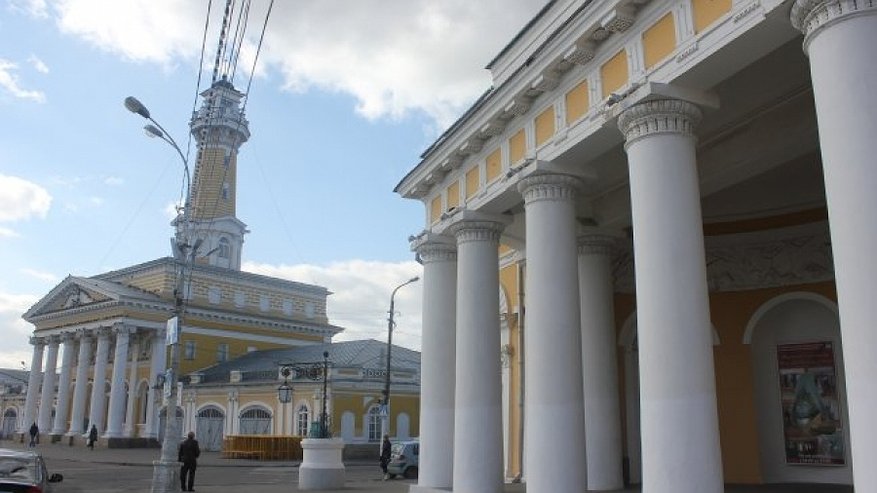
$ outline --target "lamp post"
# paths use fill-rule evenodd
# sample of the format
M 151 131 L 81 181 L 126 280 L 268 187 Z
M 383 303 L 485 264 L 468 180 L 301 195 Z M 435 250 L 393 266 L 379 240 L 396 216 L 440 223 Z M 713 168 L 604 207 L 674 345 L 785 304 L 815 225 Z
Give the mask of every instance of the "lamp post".
M 170 347 L 170 366 L 165 373 L 165 394 L 167 398 L 166 417 L 160 459 L 153 462 L 154 467 L 151 493 L 165 493 L 177 491 L 177 443 L 181 435 L 177 427 L 176 411 L 178 406 L 178 398 L 177 385 L 180 360 L 179 347 L 179 337 L 185 309 L 183 292 L 185 279 L 195 249 L 190 247 L 190 190 L 190 176 L 188 160 L 174 140 L 157 121 L 152 118 L 148 109 L 136 98 L 129 96 L 124 100 L 124 106 L 130 111 L 137 114 L 151 122 L 144 127 L 148 136 L 160 138 L 176 150 L 182 161 L 185 173 L 185 200 L 182 209 L 182 234 L 176 233 L 174 258 L 178 258 L 177 251 L 182 256 L 183 262 L 177 274 L 174 292 L 174 315 L 167 323 L 167 335 L 166 342 Z
M 313 362 L 282 365 L 280 372 L 284 378 L 284 382 L 278 387 L 278 398 L 281 403 L 285 404 L 291 401 L 293 387 L 289 384 L 288 379 L 291 375 L 295 378 L 307 378 L 315 381 L 322 378 L 322 411 L 320 415 L 320 425 L 318 436 L 313 438 L 330 438 L 328 427 L 327 402 L 327 391 L 328 369 L 330 365 L 328 358 L 329 354 L 328 351 L 323 351 L 323 362 Z
M 386 366 L 385 383 L 383 392 L 382 413 L 382 435 L 389 435 L 390 391 L 391 357 L 392 347 L 392 337 L 394 326 L 394 298 L 397 291 L 401 288 L 407 285 L 415 282 L 419 280 L 419 275 L 412 278 L 396 287 L 392 292 L 390 299 L 389 315 L 388 322 L 388 341 L 386 361 Z

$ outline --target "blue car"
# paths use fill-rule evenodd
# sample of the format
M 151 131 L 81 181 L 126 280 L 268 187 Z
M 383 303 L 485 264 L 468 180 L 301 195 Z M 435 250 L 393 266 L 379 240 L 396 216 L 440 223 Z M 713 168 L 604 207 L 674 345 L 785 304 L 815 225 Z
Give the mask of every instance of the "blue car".
M 415 479 L 418 477 L 419 455 L 419 442 L 415 440 L 397 442 L 392 445 L 390 461 L 387 467 L 387 471 L 391 479 L 399 475 L 409 479 Z

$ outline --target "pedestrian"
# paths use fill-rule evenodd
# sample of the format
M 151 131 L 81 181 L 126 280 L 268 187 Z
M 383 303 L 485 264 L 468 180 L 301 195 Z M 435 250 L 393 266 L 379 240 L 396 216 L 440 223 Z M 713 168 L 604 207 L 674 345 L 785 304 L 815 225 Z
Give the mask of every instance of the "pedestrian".
M 392 445 L 389 439 L 388 435 L 384 434 L 381 448 L 380 461 L 380 466 L 382 470 L 383 474 L 383 480 L 386 481 L 389 477 L 388 469 L 387 468 L 390 461 L 391 453 L 391 449 Z
M 98 438 L 98 432 L 96 427 L 97 426 L 93 424 L 89 432 L 87 440 L 87 447 L 93 450 L 96 442 Z
M 180 471 L 181 491 L 196 491 L 193 489 L 195 472 L 197 467 L 197 459 L 200 455 L 200 448 L 198 443 L 195 439 L 195 433 L 191 431 L 187 434 L 187 439 L 180 444 L 178 452 L 178 461 L 183 464 Z
M 29 447 L 33 448 L 38 441 L 39 429 L 35 421 L 30 428 L 29 431 L 30 438 Z

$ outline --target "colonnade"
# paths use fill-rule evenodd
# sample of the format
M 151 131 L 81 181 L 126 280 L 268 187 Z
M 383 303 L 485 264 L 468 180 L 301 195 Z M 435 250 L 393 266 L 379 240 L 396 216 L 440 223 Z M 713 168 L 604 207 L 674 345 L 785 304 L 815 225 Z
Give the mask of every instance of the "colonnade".
M 718 493 L 724 490 L 699 185 L 695 145 L 701 110 L 689 101 L 666 99 L 640 102 L 620 112 L 618 122 L 628 159 L 634 246 L 640 380 L 643 490 L 652 493 Z M 562 493 L 622 488 L 621 436 L 610 260 L 612 237 L 606 231 L 577 229 L 573 206 L 580 179 L 562 172 L 534 172 L 517 182 L 526 217 L 526 301 L 524 343 L 524 476 L 529 489 Z M 870 467 L 870 444 L 877 441 L 877 423 L 870 416 L 877 403 L 877 361 L 871 348 L 877 347 L 877 304 L 873 304 L 873 281 L 877 274 L 872 248 L 877 241 L 877 226 L 870 214 L 877 206 L 875 157 L 877 153 L 877 94 L 870 85 L 877 79 L 877 2 L 846 0 L 797 0 L 791 12 L 793 24 L 805 34 L 804 47 L 810 59 L 829 212 L 844 352 L 856 491 L 877 491 L 877 469 Z M 420 235 L 411 246 L 424 264 L 420 480 L 410 491 L 453 491 L 457 493 L 496 493 L 502 490 L 502 451 L 500 373 L 497 246 L 507 218 L 465 209 L 451 216 L 446 229 Z
M 36 422 L 42 434 L 57 436 L 85 435 L 94 426 L 103 438 L 133 437 L 137 434 L 135 401 L 137 397 L 140 346 L 149 339 L 152 349 L 149 361 L 149 388 L 156 386 L 157 376 L 164 371 L 166 363 L 164 330 L 139 329 L 120 322 L 109 327 L 69 330 L 32 337 L 33 353 L 21 431 L 26 434 L 32 423 Z M 147 395 L 145 424 L 140 437 L 151 438 L 158 437 L 157 392 L 148 391 Z M 107 379 L 110 347 L 114 354 L 109 379 Z M 59 374 L 58 354 L 62 349 L 63 353 Z M 107 384 L 109 384 L 109 402 L 107 403 Z

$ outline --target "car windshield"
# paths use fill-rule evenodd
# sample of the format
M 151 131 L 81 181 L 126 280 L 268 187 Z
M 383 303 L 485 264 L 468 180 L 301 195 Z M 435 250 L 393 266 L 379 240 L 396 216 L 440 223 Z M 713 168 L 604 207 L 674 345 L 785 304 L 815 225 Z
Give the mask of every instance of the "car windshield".
M 34 460 L 29 458 L 24 458 L 2 457 L 0 460 L 0 477 L 5 478 L 13 478 L 23 480 L 34 480 L 36 471 L 36 464 Z

